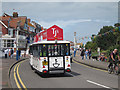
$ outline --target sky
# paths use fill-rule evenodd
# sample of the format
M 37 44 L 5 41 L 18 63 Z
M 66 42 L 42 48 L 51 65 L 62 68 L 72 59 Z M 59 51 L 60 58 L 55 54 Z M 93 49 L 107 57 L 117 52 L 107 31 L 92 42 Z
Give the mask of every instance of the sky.
M 82 40 L 80 39 L 81 37 L 90 36 L 93 34 L 97 34 L 103 26 L 108 26 L 113 25 L 118 22 L 118 4 L 117 0 L 115 1 L 117 2 L 37 2 L 37 0 L 34 1 L 36 2 L 15 2 L 12 0 L 13 2 L 9 2 L 9 0 L 4 0 L 4 2 L 2 2 L 2 13 L 7 13 L 12 16 L 12 12 L 16 11 L 18 12 L 20 16 L 26 16 L 34 21 L 35 21 L 41 25 L 46 28 L 48 28 L 55 24 L 63 28 L 64 34 L 64 40 L 68 40 L 73 41 L 74 39 L 74 32 L 76 32 L 78 43 L 81 42 L 85 43 L 91 39 L 86 39 Z M 18 0 L 21 1 L 23 0 Z M 14 9 L 16 10 L 13 10 Z

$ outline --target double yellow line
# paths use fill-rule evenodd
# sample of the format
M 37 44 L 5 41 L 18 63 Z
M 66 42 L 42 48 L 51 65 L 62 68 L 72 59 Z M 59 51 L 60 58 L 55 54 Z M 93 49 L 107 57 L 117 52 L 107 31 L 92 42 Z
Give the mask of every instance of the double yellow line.
M 88 68 L 90 68 L 101 71 L 105 72 L 109 72 L 108 71 L 96 68 L 85 65 L 75 61 L 74 59 L 73 62 L 79 64 Z
M 18 90 L 22 90 L 23 87 L 25 90 L 27 90 L 26 86 L 25 86 L 20 77 L 19 73 L 18 69 L 19 71 L 19 67 L 22 62 L 23 62 L 25 61 L 21 61 L 21 62 L 15 65 L 14 70 L 14 79 L 18 88 L 20 89 Z

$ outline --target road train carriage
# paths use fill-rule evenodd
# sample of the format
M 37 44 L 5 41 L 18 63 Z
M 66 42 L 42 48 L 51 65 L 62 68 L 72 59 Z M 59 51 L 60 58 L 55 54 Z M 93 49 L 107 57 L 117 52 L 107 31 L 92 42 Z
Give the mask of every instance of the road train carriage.
M 30 50 L 29 52 L 31 57 L 30 58 L 30 64 L 32 68 L 33 69 L 34 69 L 42 73 L 52 74 L 53 73 L 62 73 L 69 72 L 71 71 L 70 54 L 70 42 L 68 41 L 63 41 L 63 34 L 62 36 L 63 32 L 62 29 L 55 25 L 45 31 L 38 33 L 35 37 L 34 43 L 30 45 Z M 54 29 L 52 33 L 52 28 Z M 42 36 L 45 35 L 47 36 Z
M 41 41 L 43 42 L 38 42 L 30 45 L 30 53 L 31 57 L 30 60 L 30 64 L 32 67 L 33 68 L 40 72 L 47 73 L 65 73 L 66 71 L 69 72 L 71 71 L 70 56 L 70 45 L 69 41 L 58 41 L 56 45 L 55 41 Z

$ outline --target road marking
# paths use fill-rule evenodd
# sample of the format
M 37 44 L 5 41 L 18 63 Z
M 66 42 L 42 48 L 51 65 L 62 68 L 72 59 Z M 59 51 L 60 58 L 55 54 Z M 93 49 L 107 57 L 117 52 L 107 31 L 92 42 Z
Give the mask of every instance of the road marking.
M 111 88 L 104 85 L 97 83 L 89 80 L 85 80 L 88 82 L 99 86 L 106 88 L 110 88 L 109 89 Z
M 86 67 L 90 68 L 101 71 L 106 72 L 108 71 L 104 70 L 103 70 L 95 68 L 82 64 L 77 62 L 73 60 L 73 62 L 81 65 Z
M 25 90 L 27 90 L 20 77 L 18 70 L 21 63 L 20 63 L 17 68 L 17 72 L 18 78 L 20 82 L 24 89 L 25 87 Z
M 18 64 L 17 64 L 14 69 L 14 79 L 18 88 L 21 90 L 22 90 L 20 86 L 16 77 L 16 68 Z
M 24 62 L 25 61 L 21 61 L 21 62 L 15 65 L 14 72 L 14 77 L 16 84 L 19 89 L 19 90 L 23 90 L 22 89 L 20 85 L 21 84 L 24 89 L 27 90 L 27 89 L 21 79 L 19 73 L 19 68 L 20 64 Z M 16 68 L 17 68 L 17 69 L 16 70 Z M 17 79 L 17 77 L 18 77 L 18 78 Z M 19 81 L 19 82 L 18 83 L 18 81 Z

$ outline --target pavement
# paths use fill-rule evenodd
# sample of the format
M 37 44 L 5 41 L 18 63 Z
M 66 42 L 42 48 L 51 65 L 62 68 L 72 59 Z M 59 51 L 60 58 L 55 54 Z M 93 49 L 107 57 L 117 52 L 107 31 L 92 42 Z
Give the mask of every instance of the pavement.
M 100 61 L 98 61 L 94 59 L 87 59 L 86 61 L 85 56 L 83 61 L 81 55 L 80 57 L 80 52 L 79 51 L 77 52 L 75 57 L 73 57 L 73 61 L 74 60 L 78 62 L 92 67 L 97 68 L 104 70 L 107 70 L 108 62 Z
M 17 62 L 16 59 L 15 55 L 13 58 L 4 58 L 3 54 L 0 58 L 0 60 L 2 63 L 0 66 L 0 71 L 2 72 L 1 76 L 2 78 L 0 83 L 1 87 L 0 88 L 5 89 L 6 88 L 10 88 L 9 77 L 9 72 L 10 68 L 13 64 Z M 23 59 L 25 59 L 25 57 L 21 57 L 21 59 L 19 61 Z

